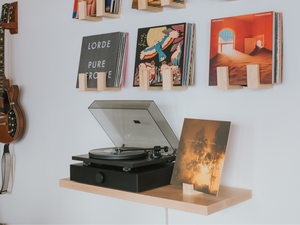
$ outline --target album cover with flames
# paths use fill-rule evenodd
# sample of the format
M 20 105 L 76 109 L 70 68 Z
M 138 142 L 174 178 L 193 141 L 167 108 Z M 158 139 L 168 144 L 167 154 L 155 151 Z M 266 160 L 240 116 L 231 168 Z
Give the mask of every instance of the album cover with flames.
M 171 184 L 183 186 L 183 183 L 193 184 L 195 190 L 205 193 L 217 196 L 219 188 L 228 139 L 230 130 L 231 122 L 223 121 L 204 120 L 196 119 L 185 119 L 183 126 L 175 163 L 171 180 Z

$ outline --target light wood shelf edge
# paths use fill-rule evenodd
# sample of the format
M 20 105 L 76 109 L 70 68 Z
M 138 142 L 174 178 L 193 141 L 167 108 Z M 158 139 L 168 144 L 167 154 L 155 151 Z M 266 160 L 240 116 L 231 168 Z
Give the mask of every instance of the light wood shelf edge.
M 204 215 L 208 215 L 242 202 L 252 198 L 252 192 L 251 190 L 221 186 L 220 187 L 219 195 L 217 197 L 203 193 L 191 195 L 184 194 L 181 187 L 173 185 L 169 185 L 147 191 L 139 193 L 130 192 L 90 185 L 72 181 L 68 178 L 59 180 L 59 186 L 66 188 L 91 193 L 111 197 L 157 206 Z
M 181 9 L 186 8 L 186 2 L 182 3 L 173 2 L 170 0 L 161 0 L 161 6 L 159 7 L 149 6 L 147 0 L 138 0 L 138 10 L 148 11 L 153 12 L 161 12 L 163 11 L 163 7 L 168 7 L 176 9 Z
M 182 3 L 179 3 L 173 2 L 170 0 L 161 0 L 161 5 L 164 7 L 169 7 L 177 9 L 181 9 L 186 8 L 186 2 Z
M 155 12 L 161 12 L 163 11 L 163 7 L 157 7 L 149 6 L 147 0 L 138 0 L 138 10 L 146 11 Z

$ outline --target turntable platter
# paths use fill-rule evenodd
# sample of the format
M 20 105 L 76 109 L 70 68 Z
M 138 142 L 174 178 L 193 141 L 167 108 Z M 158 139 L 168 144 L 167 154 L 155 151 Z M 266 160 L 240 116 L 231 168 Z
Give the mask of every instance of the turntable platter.
M 135 159 L 142 158 L 148 156 L 148 154 L 144 149 L 138 148 L 127 148 L 121 147 L 123 148 L 100 148 L 89 151 L 89 157 L 95 159 L 117 160 L 122 160 Z

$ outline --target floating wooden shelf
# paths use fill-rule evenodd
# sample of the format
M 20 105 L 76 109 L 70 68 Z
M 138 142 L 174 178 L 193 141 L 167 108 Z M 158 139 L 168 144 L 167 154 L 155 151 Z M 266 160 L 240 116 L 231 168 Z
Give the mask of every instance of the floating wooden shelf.
M 169 7 L 173 8 L 178 9 L 186 8 L 186 2 L 182 3 L 173 2 L 170 0 L 161 0 L 161 6 L 159 7 L 149 6 L 147 0 L 138 0 L 138 10 L 148 11 L 153 12 L 161 12 L 163 11 L 163 7 Z
M 80 183 L 72 181 L 68 178 L 59 180 L 60 187 L 101 195 L 111 197 L 147 204 L 178 210 L 194 213 L 205 215 L 208 215 L 219 211 L 252 198 L 252 192 L 251 190 L 221 186 L 220 185 L 219 194 L 217 197 L 210 195 L 201 193 L 192 195 L 184 194 L 181 187 L 174 185 L 169 185 L 147 191 L 138 193 L 124 191 Z
M 165 69 L 162 71 L 162 75 L 163 79 L 162 86 L 150 86 L 149 82 L 150 72 L 149 70 L 141 70 L 140 75 L 140 90 L 182 90 L 187 90 L 188 88 L 188 86 L 174 86 L 173 83 L 173 73 L 172 69 Z
M 115 18 L 120 18 L 121 12 L 121 1 L 120 3 L 119 12 L 117 13 L 109 13 L 105 12 L 105 0 L 96 0 L 96 16 L 87 16 L 87 3 L 86 1 L 78 2 L 78 9 L 79 19 L 81 20 L 98 21 L 102 21 L 102 17 Z
M 259 89 L 272 88 L 274 84 L 260 84 L 260 78 L 259 65 L 247 65 L 247 88 L 250 89 Z M 217 67 L 217 85 L 219 90 L 238 89 L 242 89 L 243 87 L 244 86 L 236 85 L 229 85 L 229 68 L 227 67 Z
M 161 0 L 161 5 L 164 7 L 169 7 L 177 9 L 181 9 L 186 8 L 186 2 L 182 3 L 179 3 L 173 2 L 170 0 Z
M 146 0 L 138 0 L 138 10 L 153 12 L 161 12 L 163 11 L 163 7 L 160 6 L 160 7 L 149 6 L 148 3 L 148 1 Z
M 79 91 L 118 91 L 122 90 L 122 87 L 106 87 L 106 72 L 100 72 L 98 73 L 97 74 L 97 88 L 87 88 L 87 75 L 84 73 L 79 74 Z

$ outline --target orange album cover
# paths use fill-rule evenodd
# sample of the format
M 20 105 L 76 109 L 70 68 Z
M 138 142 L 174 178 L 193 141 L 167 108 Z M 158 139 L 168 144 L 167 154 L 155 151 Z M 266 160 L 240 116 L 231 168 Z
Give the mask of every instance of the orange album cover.
M 210 55 L 209 82 L 210 86 L 217 86 L 217 67 L 228 66 L 229 70 L 229 85 L 247 85 L 247 77 L 246 66 L 250 64 L 259 64 L 260 70 L 260 84 L 270 84 L 274 83 L 273 54 L 274 36 L 273 38 L 274 30 L 274 12 L 268 12 L 246 15 L 225 18 L 213 19 L 211 21 Z
M 204 120 L 194 119 L 185 119 L 177 152 L 176 159 L 171 180 L 171 184 L 183 186 L 183 183 L 193 184 L 195 190 L 205 193 L 217 196 L 219 188 L 228 139 L 229 135 L 231 122 L 223 121 Z

